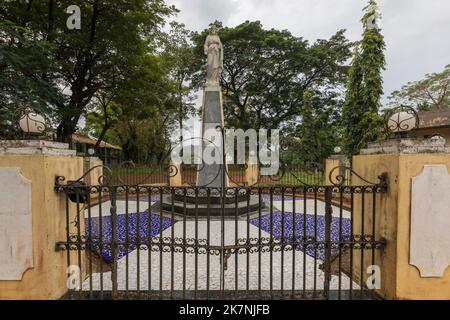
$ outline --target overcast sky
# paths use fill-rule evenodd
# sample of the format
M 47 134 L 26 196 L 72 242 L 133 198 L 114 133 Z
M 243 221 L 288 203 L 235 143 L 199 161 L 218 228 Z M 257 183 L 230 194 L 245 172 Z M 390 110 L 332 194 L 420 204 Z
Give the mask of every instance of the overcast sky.
M 328 38 L 340 29 L 346 29 L 348 38 L 353 41 L 360 39 L 362 28 L 360 21 L 362 11 L 368 0 L 168 0 L 168 3 L 175 5 L 180 11 L 175 20 L 185 23 L 188 29 L 198 31 L 204 29 L 212 22 L 216 20 L 222 21 L 224 25 L 233 27 L 247 20 L 254 21 L 259 19 L 265 28 L 289 29 L 294 36 L 301 36 L 313 42 L 317 39 Z M 387 69 L 384 74 L 385 97 L 409 81 L 421 79 L 425 74 L 443 70 L 444 66 L 450 63 L 450 0 L 378 0 L 383 17 L 380 25 L 384 34 L 387 47 L 386 51 Z

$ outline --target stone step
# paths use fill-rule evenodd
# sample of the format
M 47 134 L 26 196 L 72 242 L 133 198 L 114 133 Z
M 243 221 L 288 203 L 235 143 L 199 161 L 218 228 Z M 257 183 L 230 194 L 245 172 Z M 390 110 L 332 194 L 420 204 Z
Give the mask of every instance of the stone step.
M 191 216 L 195 216 L 197 215 L 203 217 L 208 216 L 228 216 L 228 217 L 236 215 L 236 210 L 238 216 L 252 214 L 259 211 L 260 208 L 262 212 L 267 207 L 263 200 L 260 204 L 258 195 L 251 195 L 250 200 L 244 199 L 244 201 L 233 202 L 227 203 L 225 202 L 222 209 L 222 204 L 218 203 L 211 203 L 208 207 L 207 203 L 209 198 L 198 197 L 199 203 L 197 204 L 176 200 L 176 196 L 173 200 L 171 195 L 164 195 L 162 202 L 156 202 L 152 207 L 153 210 L 159 210 L 160 207 L 165 214 L 173 212 L 177 214 Z

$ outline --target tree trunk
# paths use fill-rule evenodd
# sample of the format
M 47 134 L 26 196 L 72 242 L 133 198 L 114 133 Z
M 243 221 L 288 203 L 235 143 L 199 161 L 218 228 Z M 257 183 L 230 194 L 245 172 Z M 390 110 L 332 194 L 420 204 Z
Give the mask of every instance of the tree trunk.
M 101 142 L 104 138 L 104 137 L 111 126 L 111 124 L 108 119 L 108 114 L 107 110 L 108 102 L 107 102 L 105 97 L 103 95 L 100 100 L 101 100 L 101 104 L 103 109 L 104 119 L 104 124 L 102 130 L 94 147 L 96 150 L 99 146 L 100 147 Z
M 58 125 L 57 130 L 57 141 L 62 142 L 68 143 L 71 141 L 71 137 L 76 131 L 76 125 L 78 121 L 68 120 L 62 120 L 60 124 Z
M 131 160 L 129 146 L 130 145 L 130 141 L 129 140 L 127 141 L 126 142 L 122 144 L 122 148 L 123 156 L 125 161 L 129 161 Z
M 180 144 L 182 147 L 183 139 L 183 133 L 182 135 L 183 127 L 183 104 L 182 85 L 182 81 L 180 81 L 179 86 L 179 119 L 180 137 Z

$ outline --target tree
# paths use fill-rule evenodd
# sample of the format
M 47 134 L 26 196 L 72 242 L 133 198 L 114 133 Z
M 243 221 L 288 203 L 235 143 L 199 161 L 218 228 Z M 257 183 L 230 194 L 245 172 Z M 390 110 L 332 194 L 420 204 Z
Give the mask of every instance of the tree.
M 418 81 L 410 82 L 403 86 L 400 90 L 392 92 L 389 98 L 391 106 L 409 105 L 421 111 L 430 110 L 438 110 L 450 107 L 450 64 L 445 67 L 444 71 L 425 75 L 424 79 Z
M 219 33 L 224 47 L 224 69 L 221 77 L 224 99 L 224 111 L 226 123 L 230 127 L 246 129 L 251 128 L 280 129 L 288 122 L 300 115 L 305 91 L 309 89 L 322 92 L 329 92 L 337 90 L 339 86 L 345 84 L 346 76 L 345 62 L 350 56 L 351 43 L 345 38 L 343 30 L 339 31 L 328 40 L 319 40 L 311 44 L 301 38 L 295 37 L 287 30 L 264 29 L 259 21 L 253 22 L 247 21 L 233 28 L 225 27 L 220 29 Z M 203 46 L 207 30 L 193 36 L 198 56 L 204 59 Z
M 224 112 L 226 125 L 233 128 L 250 129 L 281 129 L 282 144 L 288 147 L 281 155 L 286 162 L 293 163 L 313 162 L 320 161 L 331 153 L 334 146 L 336 131 L 331 128 L 331 123 L 340 112 L 344 100 L 339 91 L 344 88 L 347 77 L 346 61 L 350 58 L 352 44 L 345 37 L 344 30 L 340 30 L 328 40 L 318 40 L 312 44 L 302 38 L 293 36 L 288 30 L 264 29 L 259 21 L 251 22 L 247 21 L 233 28 L 221 28 L 221 23 L 216 21 L 224 48 L 224 68 L 221 78 L 224 100 Z M 203 59 L 204 54 L 202 47 L 207 34 L 207 30 L 194 35 L 197 53 Z M 322 123 L 315 121 L 317 117 Z
M 52 99 L 56 99 L 59 93 L 45 81 L 41 81 L 39 77 L 35 76 L 43 72 L 46 67 L 47 61 L 46 55 L 47 55 L 49 48 L 45 41 L 28 39 L 27 34 L 29 31 L 8 20 L 0 21 L 0 139 L 12 139 L 17 138 L 19 134 L 15 129 L 13 121 L 14 116 L 18 108 L 31 107 L 37 111 L 43 113 L 50 111 L 46 106 L 46 102 Z
M 95 96 L 96 111 L 88 114 L 88 120 L 91 124 L 95 123 L 97 128 L 97 141 L 94 147 L 94 150 L 98 148 L 105 137 L 109 129 L 118 121 L 117 116 L 117 112 L 110 107 L 113 97 L 108 97 L 108 92 L 100 92 Z
M 163 0 L 118 0 L 113 2 L 104 0 L 83 1 L 79 0 L 61 0 L 35 1 L 31 0 L 25 3 L 17 1 L 0 3 L 0 19 L 11 22 L 24 30 L 20 34 L 24 40 L 12 33 L 8 33 L 4 41 L 13 44 L 16 49 L 22 48 L 27 41 L 33 43 L 44 42 L 49 50 L 43 55 L 43 68 L 23 73 L 28 81 L 34 83 L 29 87 L 35 87 L 37 83 L 42 83 L 51 88 L 56 95 L 49 96 L 46 102 L 58 124 L 57 133 L 58 140 L 65 141 L 76 131 L 78 122 L 94 96 L 101 90 L 108 90 L 111 86 L 110 79 L 114 73 L 114 79 L 121 81 L 129 76 L 129 72 L 135 68 L 140 56 L 153 47 L 154 34 L 162 24 L 164 18 L 172 13 L 174 9 L 165 5 Z M 66 26 L 68 15 L 65 11 L 69 5 L 78 5 L 81 10 L 81 30 L 68 30 Z M 7 62 L 13 67 L 8 70 L 17 71 L 11 61 Z
M 303 103 L 301 117 L 287 124 L 283 130 L 282 138 L 284 142 L 285 150 L 282 151 L 281 156 L 285 163 L 295 165 L 320 163 L 331 154 L 339 138 L 339 128 L 340 112 L 342 104 L 339 94 L 335 93 L 325 96 L 311 90 L 307 90 L 303 99 Z
M 343 110 L 342 120 L 343 124 L 343 144 L 345 152 L 350 156 L 358 153 L 360 149 L 365 147 L 369 141 L 377 140 L 380 124 L 380 117 L 378 113 L 380 106 L 380 99 L 383 93 L 383 85 L 382 72 L 385 68 L 385 60 L 384 53 L 385 45 L 384 38 L 376 24 L 380 16 L 376 1 L 370 0 L 368 6 L 364 8 L 364 15 L 362 21 L 364 30 L 362 39 L 355 50 L 353 61 L 350 69 L 345 102 Z
M 195 53 L 193 44 L 191 40 L 192 32 L 186 29 L 184 24 L 172 22 L 170 31 L 162 37 L 162 56 L 164 60 L 164 65 L 170 78 L 173 80 L 177 94 L 178 106 L 178 116 L 180 135 L 180 139 L 182 139 L 181 134 L 183 127 L 183 122 L 188 116 L 193 114 L 195 110 L 193 102 L 194 98 L 193 93 L 193 81 L 194 77 L 201 67 L 201 61 Z
M 104 135 L 108 142 L 118 144 L 122 147 L 124 159 L 140 163 L 159 162 L 163 159 L 166 152 L 170 147 L 170 135 L 178 118 L 178 108 L 173 82 L 169 79 L 164 66 L 164 59 L 157 55 L 147 55 L 142 57 L 130 80 L 123 83 L 118 89 L 105 108 L 105 104 L 100 102 L 92 107 L 92 111 L 87 116 L 87 126 L 91 133 L 98 136 L 105 131 L 105 118 L 108 129 Z
M 153 55 L 144 57 L 135 70 L 130 72 L 131 76 L 114 89 L 107 92 L 101 90 L 93 101 L 93 110 L 87 116 L 89 130 L 100 139 L 106 137 L 110 141 L 121 145 L 123 150 L 124 158 L 136 162 L 161 162 L 170 146 L 170 142 L 175 128 L 176 120 L 181 130 L 183 121 L 194 111 L 192 91 L 192 77 L 200 68 L 200 62 L 194 53 L 190 37 L 191 32 L 187 30 L 183 24 L 172 22 L 170 31 L 166 33 L 159 33 L 156 38 L 158 46 Z

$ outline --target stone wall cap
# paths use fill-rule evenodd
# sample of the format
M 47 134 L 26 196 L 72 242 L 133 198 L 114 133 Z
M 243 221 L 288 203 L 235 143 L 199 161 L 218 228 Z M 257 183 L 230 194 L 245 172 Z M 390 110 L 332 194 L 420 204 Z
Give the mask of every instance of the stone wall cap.
M 347 160 L 347 157 L 344 155 L 340 154 L 336 154 L 334 155 L 330 155 L 328 159 L 335 160 L 343 160 L 343 161 Z
M 380 154 L 409 154 L 432 153 L 450 153 L 450 146 L 446 146 L 446 141 L 442 139 L 430 140 L 431 139 L 410 138 L 405 139 L 392 139 L 384 141 L 378 142 L 369 143 L 367 148 L 361 150 L 360 155 Z
M 76 150 L 69 150 L 69 144 L 65 143 L 49 141 L 41 140 L 2 140 L 0 143 L 0 155 L 39 155 L 62 156 L 76 156 Z
M 42 140 L 1 140 L 0 143 L 0 147 L 8 147 L 15 148 L 20 147 L 18 148 L 29 147 L 39 147 L 37 148 L 47 147 L 57 149 L 69 149 L 69 144 L 67 143 L 58 142 Z

